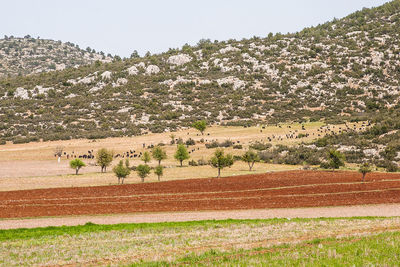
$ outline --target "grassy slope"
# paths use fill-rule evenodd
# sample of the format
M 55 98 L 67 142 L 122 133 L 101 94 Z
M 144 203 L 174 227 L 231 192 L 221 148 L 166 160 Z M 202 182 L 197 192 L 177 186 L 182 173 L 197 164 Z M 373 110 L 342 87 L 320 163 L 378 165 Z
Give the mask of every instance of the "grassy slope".
M 362 263 L 378 263 L 384 262 L 389 264 L 395 261 L 390 253 L 399 251 L 399 247 L 396 243 L 399 233 L 370 236 L 386 231 L 400 231 L 400 218 L 369 218 L 299 219 L 238 220 L 140 224 L 98 225 L 89 224 L 84 226 L 7 230 L 0 231 L 0 265 L 13 266 L 21 265 L 68 264 L 91 264 L 96 265 L 111 264 L 147 264 L 152 265 L 185 264 L 195 264 L 216 265 L 220 264 L 243 265 L 247 264 L 256 265 L 267 261 L 277 265 L 312 263 L 313 259 L 333 265 L 335 259 L 358 263 L 356 255 L 370 255 L 370 260 Z M 353 237 L 366 236 L 369 238 L 358 240 Z M 301 261 L 305 255 L 311 255 L 316 254 Z M 349 237 L 336 242 L 336 238 Z M 382 255 L 386 258 L 381 258 L 375 255 Z

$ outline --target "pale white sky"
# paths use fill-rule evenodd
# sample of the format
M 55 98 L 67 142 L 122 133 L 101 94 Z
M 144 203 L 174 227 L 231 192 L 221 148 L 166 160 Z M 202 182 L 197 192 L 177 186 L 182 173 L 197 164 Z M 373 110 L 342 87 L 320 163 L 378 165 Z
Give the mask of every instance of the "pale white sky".
M 5 0 L 1 2 L 0 29 L 0 39 L 5 35 L 12 35 L 22 37 L 28 34 L 35 37 L 73 42 L 83 48 L 90 47 L 100 51 L 127 57 L 136 49 L 141 55 L 148 51 L 155 53 L 166 51 L 170 48 L 180 47 L 186 43 L 195 44 L 202 38 L 209 38 L 213 40 L 221 40 L 249 38 L 253 36 L 265 37 L 269 32 L 295 32 L 309 26 L 317 25 L 336 18 L 340 18 L 364 7 L 378 6 L 391 1 L 387 0 L 208 0 L 197 1 L 191 0 L 14 0 Z

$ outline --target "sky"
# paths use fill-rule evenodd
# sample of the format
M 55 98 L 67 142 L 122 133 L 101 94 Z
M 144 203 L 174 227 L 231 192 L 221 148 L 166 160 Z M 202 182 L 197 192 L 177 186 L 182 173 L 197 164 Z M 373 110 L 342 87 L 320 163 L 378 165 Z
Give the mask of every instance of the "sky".
M 250 38 L 254 36 L 265 37 L 270 32 L 277 33 L 296 32 L 306 27 L 313 26 L 329 21 L 335 18 L 341 18 L 364 7 L 371 7 L 378 6 L 391 1 L 387 0 L 200 0 L 54 0 L 6 0 L 1 2 L 0 31 L 0 39 L 5 35 L 19 37 L 27 35 L 44 39 L 51 39 L 78 44 L 82 48 L 90 47 L 96 50 L 127 58 L 136 49 L 142 56 L 149 50 L 152 54 L 166 51 L 170 48 L 180 48 L 186 43 L 194 45 L 201 39 L 221 40 Z

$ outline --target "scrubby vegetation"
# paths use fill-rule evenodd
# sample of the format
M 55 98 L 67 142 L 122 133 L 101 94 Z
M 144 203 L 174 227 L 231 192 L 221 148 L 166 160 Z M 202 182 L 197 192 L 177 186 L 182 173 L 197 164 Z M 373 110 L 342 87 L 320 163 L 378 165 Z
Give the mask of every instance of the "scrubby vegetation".
M 11 36 L 5 36 L 0 41 L 0 77 L 17 76 L 53 71 L 90 64 L 96 61 L 107 62 L 111 62 L 114 58 L 110 55 L 105 56 L 104 52 L 97 52 L 89 47 L 82 49 L 79 46 L 69 42 L 65 43 L 58 41 L 36 38 L 27 35 L 22 38 Z
M 400 14 L 400 2 L 396 0 L 377 8 L 362 10 L 340 20 L 336 20 L 292 34 L 271 34 L 264 38 L 254 38 L 240 41 L 232 40 L 217 42 L 202 40 L 195 46 L 186 45 L 179 49 L 171 49 L 165 53 L 121 60 L 117 59 L 110 63 L 97 62 L 91 65 L 22 77 L 7 77 L 0 80 L 0 140 L 20 143 L 43 140 L 64 140 L 74 138 L 99 138 L 136 135 L 148 132 L 162 132 L 190 126 L 197 120 L 206 120 L 210 124 L 251 126 L 260 123 L 273 123 L 287 121 L 324 120 L 330 124 L 366 118 L 371 119 L 398 111 L 399 83 L 400 78 L 398 38 Z

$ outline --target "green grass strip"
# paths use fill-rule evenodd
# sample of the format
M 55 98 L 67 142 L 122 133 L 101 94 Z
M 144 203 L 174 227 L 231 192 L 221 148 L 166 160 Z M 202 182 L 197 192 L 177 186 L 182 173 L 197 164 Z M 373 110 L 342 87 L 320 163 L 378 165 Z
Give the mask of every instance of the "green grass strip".
M 223 226 L 234 224 L 278 224 L 288 222 L 302 222 L 326 220 L 337 220 L 341 219 L 350 220 L 362 219 L 371 220 L 386 219 L 389 217 L 353 217 L 349 218 L 300 218 L 288 219 L 284 218 L 266 219 L 253 219 L 239 220 L 235 219 L 219 220 L 206 220 L 200 221 L 178 222 L 146 223 L 128 223 L 120 224 L 102 225 L 94 224 L 89 222 L 84 225 L 72 226 L 48 227 L 11 229 L 5 230 L 0 230 L 0 241 L 15 240 L 35 238 L 39 238 L 44 236 L 77 235 L 84 233 L 100 232 L 105 231 L 132 231 L 142 229 L 150 229 L 159 230 L 165 228 L 181 228 L 196 227 L 200 226 L 205 228 L 210 227 L 215 227 L 216 225 Z

